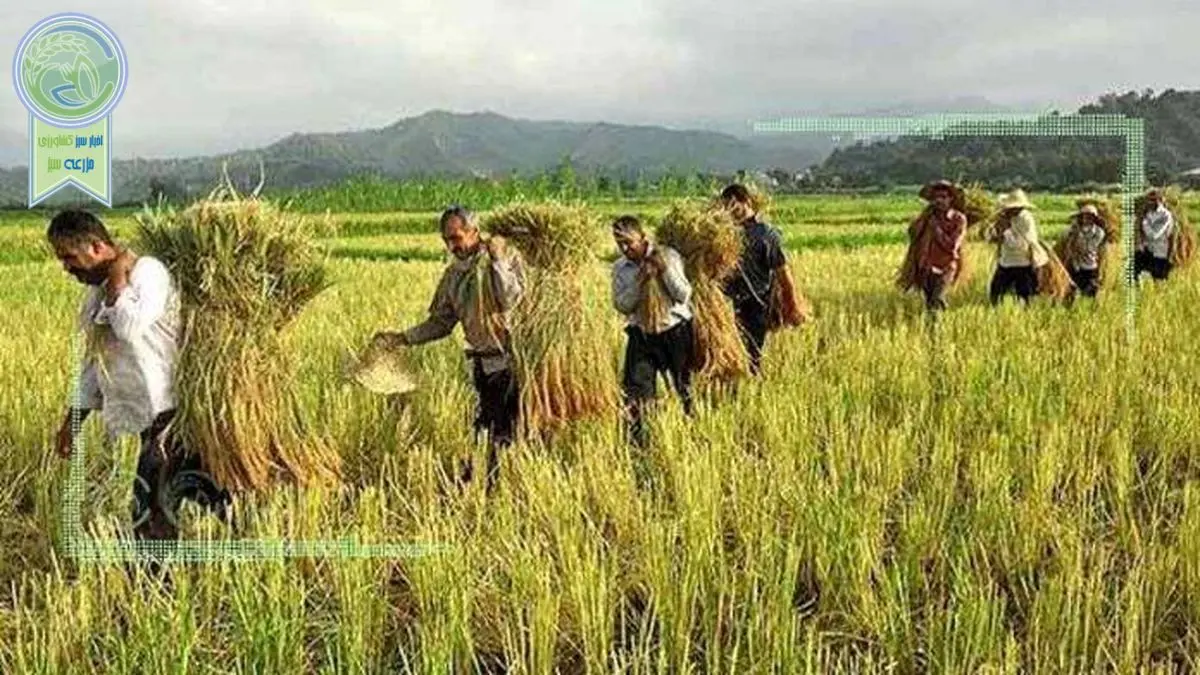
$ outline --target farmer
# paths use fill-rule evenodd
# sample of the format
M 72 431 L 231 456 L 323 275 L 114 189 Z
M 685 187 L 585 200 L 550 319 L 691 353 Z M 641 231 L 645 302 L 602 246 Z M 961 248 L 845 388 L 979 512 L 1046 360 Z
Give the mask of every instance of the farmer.
M 683 258 L 671 247 L 653 245 L 635 216 L 622 216 L 612 224 L 612 234 L 622 255 L 612 266 L 612 294 L 614 307 L 627 317 L 627 337 L 622 387 L 630 422 L 629 434 L 635 444 L 642 448 L 648 443 L 648 431 L 643 421 L 643 407 L 657 396 L 657 379 L 660 372 L 668 374 L 687 415 L 692 415 L 690 381 L 694 341 L 690 303 L 691 285 L 685 274 Z
M 1138 236 L 1138 245 L 1135 255 L 1135 276 L 1139 277 L 1146 271 L 1157 281 L 1167 280 L 1172 267 L 1170 259 L 1171 239 L 1175 226 L 1174 216 L 1163 203 L 1161 191 L 1152 188 L 1146 195 L 1146 210 L 1139 223 Z
M 1017 189 L 1011 193 L 1003 195 L 998 199 L 999 213 L 989 240 L 999 246 L 997 265 L 989 290 L 990 301 L 993 306 L 997 306 L 1005 294 L 1013 291 L 1027 306 L 1030 299 L 1039 292 L 1036 269 L 1048 262 L 1048 257 L 1038 238 L 1036 222 L 1031 212 L 1034 207 L 1023 190 Z
M 949 288 L 962 270 L 962 248 L 968 223 L 965 214 L 953 207 L 962 200 L 961 188 L 949 181 L 940 180 L 928 184 L 921 189 L 918 195 L 929 203 L 929 208 L 910 226 L 910 237 L 916 246 L 917 274 L 916 281 L 924 293 L 926 308 L 934 313 L 948 308 L 947 295 Z
M 448 337 L 457 323 L 461 323 L 468 348 L 466 353 L 473 366 L 473 380 L 479 399 L 474 428 L 476 433 L 486 433 L 489 444 L 487 478 L 489 490 L 494 487 L 499 469 L 498 451 L 510 445 L 514 439 L 519 410 L 518 384 L 512 369 L 508 319 L 509 313 L 523 295 L 525 284 L 524 264 L 518 253 L 508 249 L 503 238 L 495 236 L 483 241 L 474 213 L 457 204 L 444 211 L 439 220 L 442 238 L 455 259 L 445 270 L 430 305 L 428 319 L 404 332 L 379 332 L 373 340 L 376 347 L 416 346 Z M 495 292 L 497 307 L 485 308 L 477 270 L 484 264 Z M 468 465 L 464 477 L 469 480 L 472 471 Z
M 1098 208 L 1093 204 L 1088 203 L 1081 206 L 1072 219 L 1070 228 L 1067 233 L 1063 249 L 1065 253 L 1064 261 L 1074 284 L 1084 296 L 1094 297 L 1098 294 L 1101 259 L 1104 253 L 1104 246 L 1109 243 L 1106 225 Z
M 197 502 L 227 522 L 230 496 L 205 473 L 199 456 L 184 449 L 171 429 L 177 403 L 173 381 L 178 349 L 179 299 L 170 274 L 161 261 L 149 256 L 140 256 L 115 243 L 103 223 L 88 211 L 64 210 L 52 219 L 46 236 L 67 273 L 89 288 L 79 315 L 80 328 L 89 335 L 89 347 L 80 376 L 77 403 L 64 418 L 57 435 L 56 452 L 64 458 L 72 456 L 76 419 L 80 423 L 94 410 L 100 410 L 108 436 L 139 433 L 141 444 L 133 493 L 132 519 L 136 539 L 169 540 L 178 539 L 177 506 L 183 497 Z
M 780 232 L 759 218 L 748 189 L 741 184 L 731 184 L 722 191 L 720 197 L 724 206 L 743 229 L 743 248 L 737 271 L 724 287 L 724 292 L 733 302 L 737 324 L 750 359 L 751 372 L 756 375 L 760 372 L 762 354 L 769 326 L 771 288 L 773 280 L 779 282 L 783 304 L 792 310 L 784 312 L 784 316 L 796 316 L 797 298 L 794 281 L 785 256 Z

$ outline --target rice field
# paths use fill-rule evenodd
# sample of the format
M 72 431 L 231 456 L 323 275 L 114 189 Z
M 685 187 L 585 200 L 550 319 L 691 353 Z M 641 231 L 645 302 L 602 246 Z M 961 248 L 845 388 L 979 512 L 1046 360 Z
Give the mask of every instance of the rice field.
M 1200 668 L 1200 358 L 1192 342 L 1200 282 L 1194 271 L 1138 287 L 1137 341 L 1126 341 L 1124 289 L 1068 309 L 1046 305 L 986 307 L 992 251 L 971 243 L 972 278 L 936 326 L 925 322 L 919 296 L 897 294 L 890 280 L 904 253 L 903 230 L 921 204 L 913 197 L 776 198 L 771 220 L 784 230 L 797 283 L 814 305 L 815 324 L 769 338 L 763 377 L 727 399 L 699 401 L 697 419 L 688 421 L 670 398 L 654 416 L 651 451 L 633 454 L 620 440 L 618 420 L 579 424 L 548 447 L 517 446 L 506 457 L 498 493 L 488 497 L 479 483 L 461 491 L 449 481 L 460 458 L 484 453 L 468 436 L 474 398 L 457 337 L 410 352 L 421 388 L 401 407 L 344 384 L 337 376 L 344 353 L 380 329 L 404 327 L 422 319 L 444 260 L 434 214 L 333 214 L 331 288 L 311 303 L 285 338 L 301 366 L 294 384 L 302 405 L 343 457 L 344 491 L 279 492 L 240 511 L 237 537 L 439 543 L 447 548 L 436 556 L 396 560 L 289 560 L 181 565 L 168 589 L 115 565 L 78 564 L 59 554 L 67 466 L 50 449 L 73 374 L 69 329 L 81 288 L 47 258 L 38 217 L 0 214 L 0 266 L 7 274 L 0 305 L 7 327 L 0 376 L 0 668 L 2 673 L 883 672 L 917 673 L 1178 672 Z M 98 537 L 125 536 L 136 444 L 103 445 L 95 420 L 89 423 L 83 522 Z M 1033 195 L 1044 235 L 1064 228 L 1073 197 Z M 621 319 L 614 312 L 606 335 L 614 379 L 622 356 Z M 590 298 L 607 304 L 607 269 L 597 264 L 584 279 Z M 231 536 L 206 519 L 191 517 L 185 536 L 220 539 Z M 629 209 L 654 221 L 668 204 L 642 202 Z M 119 236 L 134 231 L 128 212 L 108 215 Z M 603 202 L 595 208 L 612 215 L 623 205 Z

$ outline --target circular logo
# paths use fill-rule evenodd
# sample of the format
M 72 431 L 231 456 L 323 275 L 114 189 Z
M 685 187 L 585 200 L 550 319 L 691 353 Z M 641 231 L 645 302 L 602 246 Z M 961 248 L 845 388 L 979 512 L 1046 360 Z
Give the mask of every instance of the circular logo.
M 50 125 L 65 128 L 75 128 L 89 125 L 107 116 L 120 100 L 127 82 L 127 66 L 125 54 L 117 38 L 107 26 L 86 15 L 68 13 L 47 17 L 28 31 L 18 46 L 13 63 L 14 86 L 21 101 L 33 115 Z

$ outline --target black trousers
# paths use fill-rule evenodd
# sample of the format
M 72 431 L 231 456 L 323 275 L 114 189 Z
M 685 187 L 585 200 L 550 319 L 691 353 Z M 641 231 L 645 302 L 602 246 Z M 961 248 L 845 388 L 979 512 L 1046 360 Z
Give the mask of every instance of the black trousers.
M 751 374 L 756 375 L 760 374 L 762 356 L 768 331 L 768 323 L 767 308 L 752 298 L 746 301 L 735 303 L 735 316 L 750 362 Z
M 474 426 L 476 434 L 486 434 L 489 442 L 487 476 L 489 489 L 494 487 L 499 471 L 499 450 L 512 444 L 514 440 L 520 405 L 519 391 L 516 379 L 510 368 L 489 374 L 484 371 L 482 359 L 473 357 L 473 382 L 478 395 L 478 406 Z M 465 473 L 468 480 L 472 472 L 468 467 Z
M 1014 267 L 1004 267 L 998 266 L 991 283 L 989 294 L 992 306 L 998 304 L 1003 296 L 1010 292 L 1014 292 L 1025 303 L 1037 293 L 1038 287 L 1036 272 L 1032 266 Z
M 224 521 L 228 519 L 227 507 L 231 501 L 228 491 L 221 488 L 205 470 L 199 455 L 187 451 L 169 427 L 175 415 L 175 410 L 160 413 L 140 435 L 141 445 L 134 485 L 131 517 L 136 538 L 152 540 L 176 539 L 178 535 L 177 511 L 183 499 L 194 501 Z
M 940 311 L 948 308 L 947 294 L 949 283 L 946 277 L 945 273 L 936 273 L 929 270 L 925 275 L 922 288 L 925 298 L 926 308 L 931 311 Z
M 1077 269 L 1073 268 L 1068 271 L 1072 279 L 1081 294 L 1088 297 L 1095 297 L 1099 290 L 1099 271 L 1095 270 Z
M 624 362 L 622 387 L 630 420 L 630 436 L 637 445 L 644 445 L 648 442 L 647 431 L 642 414 L 643 403 L 657 398 L 657 380 L 660 373 L 667 374 L 682 403 L 686 414 L 691 415 L 693 408 L 691 393 L 691 375 L 694 358 L 694 331 L 692 322 L 688 319 L 659 334 L 648 334 L 633 326 L 625 328 L 628 338 Z
M 1169 259 L 1159 258 L 1151 254 L 1149 251 L 1142 250 L 1136 252 L 1134 261 L 1135 271 L 1135 278 L 1139 278 L 1144 272 L 1149 272 L 1154 280 L 1164 280 L 1168 279 L 1172 266 Z

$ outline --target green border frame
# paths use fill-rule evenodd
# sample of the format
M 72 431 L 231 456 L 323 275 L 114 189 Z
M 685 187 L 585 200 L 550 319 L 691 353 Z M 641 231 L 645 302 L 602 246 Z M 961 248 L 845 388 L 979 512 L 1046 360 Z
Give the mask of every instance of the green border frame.
M 1136 278 L 1134 274 L 1134 198 L 1146 188 L 1145 167 L 1145 135 L 1143 119 L 1117 115 L 977 114 L 952 114 L 948 113 L 908 117 L 799 117 L 753 122 L 753 133 L 847 133 L 876 136 L 922 136 L 940 139 L 949 136 L 1045 136 L 1052 137 L 1075 136 L 1118 137 L 1123 138 L 1125 151 L 1122 171 L 1122 207 L 1125 225 L 1122 232 L 1126 256 L 1125 264 L 1126 338 L 1131 346 L 1136 340 Z

